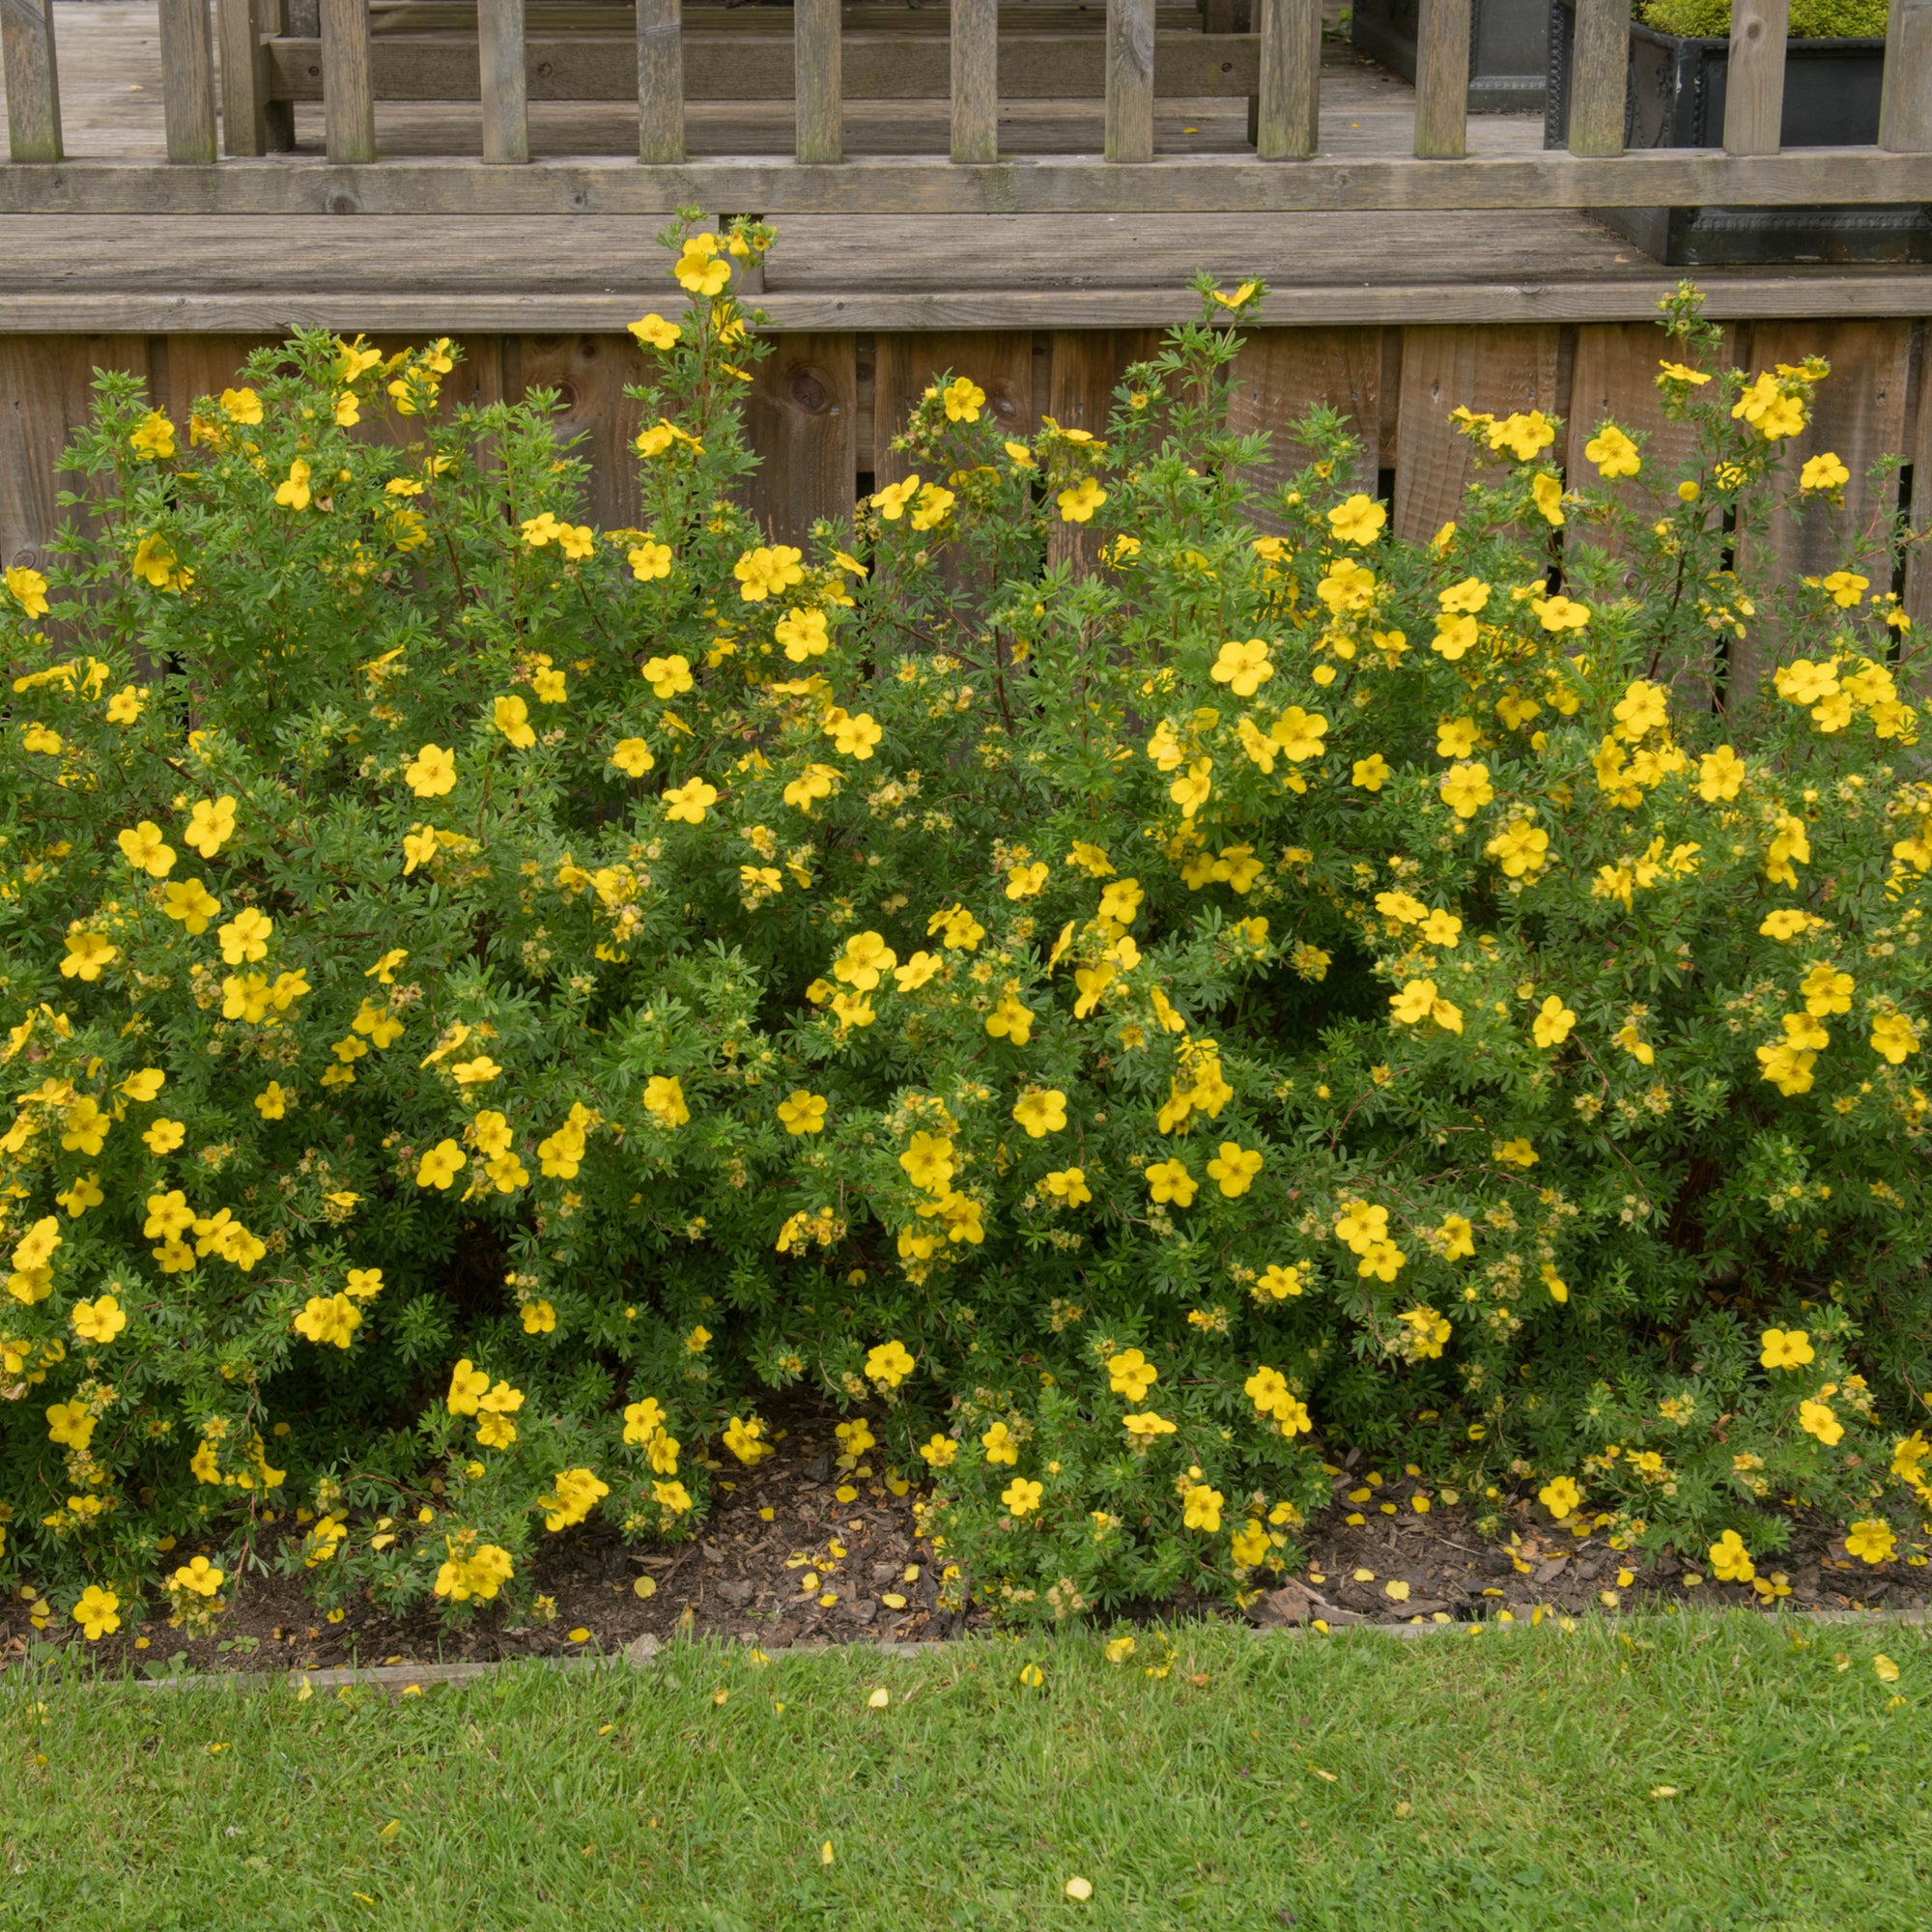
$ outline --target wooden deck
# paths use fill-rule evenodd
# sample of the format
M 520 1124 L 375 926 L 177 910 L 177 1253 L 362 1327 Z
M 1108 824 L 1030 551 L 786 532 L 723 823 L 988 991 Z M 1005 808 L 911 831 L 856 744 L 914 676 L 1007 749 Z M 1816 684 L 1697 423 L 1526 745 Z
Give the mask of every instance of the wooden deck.
M 971 213 L 893 212 L 896 177 L 861 213 L 781 213 L 762 305 L 780 330 L 1131 327 L 1168 324 L 1193 312 L 1189 275 L 1264 276 L 1277 289 L 1268 319 L 1311 325 L 1625 320 L 1645 317 L 1678 278 L 1575 208 L 1238 212 Z M 431 210 L 421 213 L 172 212 L 164 205 L 144 213 L 0 213 L 0 331 L 259 331 L 303 323 L 385 330 L 621 329 L 658 273 L 650 245 L 662 214 Z M 59 2 L 55 9 L 69 179 L 110 161 L 144 166 L 161 192 L 203 171 L 167 168 L 156 6 Z M 1716 316 L 1917 316 L 1932 313 L 1932 269 L 1700 270 Z M 1345 179 L 1412 152 L 1416 93 L 1329 38 L 1321 67 L 1319 161 L 1238 171 L 1275 181 L 1324 162 Z M 686 137 L 695 162 L 721 161 L 705 184 L 724 193 L 748 158 L 788 169 L 794 135 L 792 101 L 689 101 Z M 483 149 L 480 105 L 412 100 L 377 102 L 376 129 L 385 170 L 416 161 L 432 185 Z M 620 163 L 636 155 L 636 103 L 531 99 L 530 148 L 539 160 Z M 845 153 L 878 162 L 947 155 L 947 100 L 845 99 Z M 1154 152 L 1179 164 L 1253 163 L 1243 99 L 1158 100 Z M 1003 100 L 999 121 L 1002 155 L 1093 158 L 1101 145 L 1103 103 L 1099 99 Z M 230 165 L 219 178 L 266 193 L 295 171 L 311 183 L 325 144 L 321 103 L 295 102 L 296 158 Z M 1543 156 L 1540 117 L 1476 115 L 1468 123 L 1469 156 L 1495 164 Z M 510 202 L 541 192 L 541 170 L 497 169 L 486 179 Z M 43 169 L 14 169 L 15 201 L 0 169 L 0 209 L 45 188 Z M 785 33 L 788 13 L 751 9 L 747 34 Z M 1633 156 L 1600 167 L 1626 169 L 1667 157 Z M 746 194 L 771 189 L 770 177 L 744 176 Z M 1160 167 L 1122 170 L 1141 186 Z

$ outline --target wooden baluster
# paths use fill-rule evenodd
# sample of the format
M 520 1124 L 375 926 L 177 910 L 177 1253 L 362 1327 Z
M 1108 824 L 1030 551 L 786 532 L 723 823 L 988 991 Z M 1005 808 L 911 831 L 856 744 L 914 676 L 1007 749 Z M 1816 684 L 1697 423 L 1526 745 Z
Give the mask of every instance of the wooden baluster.
M 1320 0 L 1260 0 L 1260 73 L 1254 140 L 1259 157 L 1266 159 L 1311 156 L 1318 148 L 1321 12 Z
M 794 0 L 795 73 L 795 155 L 800 162 L 837 162 L 842 159 L 842 86 L 840 0 Z
M 170 162 L 212 163 L 217 158 L 217 144 L 213 61 L 208 0 L 159 0 L 158 22 L 167 154 Z
M 1569 100 L 1568 150 L 1575 156 L 1598 157 L 1615 156 L 1624 153 L 1627 114 L 1630 28 L 1629 0 L 1577 0 Z
M 639 156 L 641 163 L 677 165 L 686 159 L 681 26 L 681 0 L 637 0 L 639 120 Z
M 51 0 L 0 0 L 0 59 L 5 59 L 10 159 L 14 162 L 45 162 L 63 159 L 59 96 Z
M 1467 98 L 1471 30 L 1471 0 L 1420 0 L 1413 153 L 1420 158 L 1458 158 L 1466 155 Z
M 216 27 L 219 44 L 222 152 L 229 156 L 260 156 L 269 151 L 267 58 L 257 18 L 256 0 L 217 0 Z
M 1878 146 L 1893 152 L 1932 153 L 1932 0 L 1890 0 Z
M 985 165 L 998 159 L 998 0 L 952 0 L 951 18 L 951 156 L 953 163 Z
M 325 135 L 327 159 L 336 163 L 373 162 L 377 156 L 367 0 L 320 0 L 319 19 L 324 86 Z
M 525 0 L 477 0 L 484 162 L 499 164 L 525 163 L 529 160 L 526 71 L 525 46 Z
M 1776 155 L 1780 145 L 1789 0 L 1734 0 L 1727 73 L 1723 139 L 1724 152 L 1738 156 Z
M 1104 158 L 1117 162 L 1146 162 L 1153 158 L 1154 60 L 1154 0 L 1108 0 L 1105 62 Z

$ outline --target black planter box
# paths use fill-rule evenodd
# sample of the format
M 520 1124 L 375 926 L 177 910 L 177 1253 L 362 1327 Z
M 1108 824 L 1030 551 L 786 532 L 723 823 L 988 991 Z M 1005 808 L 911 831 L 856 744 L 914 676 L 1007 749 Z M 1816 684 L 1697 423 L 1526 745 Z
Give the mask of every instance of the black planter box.
M 1469 107 L 1472 111 L 1536 111 L 1544 109 L 1548 64 L 1548 0 L 1472 0 Z M 1419 0 L 1355 0 L 1350 30 L 1353 48 L 1413 84 L 1416 71 Z
M 1932 263 L 1932 211 L 1921 205 L 1852 206 L 1769 208 L 1698 207 L 1593 209 L 1590 214 L 1662 263 L 1686 266 Z M 1728 64 L 1728 41 L 1670 36 L 1632 22 L 1625 142 L 1628 148 L 1721 148 Z M 1786 147 L 1877 143 L 1885 51 L 1883 39 L 1790 40 L 1779 140 Z M 1549 0 L 1549 66 L 1545 132 L 1546 149 L 1567 143 L 1575 0 Z

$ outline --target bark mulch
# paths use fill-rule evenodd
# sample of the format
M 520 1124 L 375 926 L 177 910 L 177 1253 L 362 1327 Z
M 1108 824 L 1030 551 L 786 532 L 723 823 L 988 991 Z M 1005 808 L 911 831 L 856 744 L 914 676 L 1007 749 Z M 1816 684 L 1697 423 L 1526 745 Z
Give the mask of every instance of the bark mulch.
M 592 1526 L 541 1541 L 535 1565 L 544 1614 L 538 1620 L 489 1605 L 463 1630 L 445 1631 L 430 1605 L 399 1618 L 361 1603 L 331 1623 L 303 1593 L 301 1578 L 251 1575 L 213 1637 L 188 1638 L 157 1618 L 85 1647 L 101 1670 L 305 1669 L 614 1653 L 642 1635 L 693 1634 L 775 1647 L 820 1643 L 928 1641 L 953 1637 L 987 1621 L 938 1609 L 939 1566 L 916 1533 L 915 1491 L 890 1479 L 883 1461 L 840 1471 L 834 1411 L 800 1403 L 768 1410 L 781 1438 L 775 1455 L 754 1468 L 719 1470 L 713 1512 L 691 1544 L 635 1549 Z M 1473 1523 L 1497 1504 L 1445 1491 L 1350 1453 L 1334 1481 L 1334 1504 L 1302 1534 L 1309 1559 L 1290 1577 L 1268 1579 L 1246 1609 L 1258 1625 L 1497 1621 L 1682 1606 L 1924 1611 L 1932 1571 L 1895 1562 L 1875 1569 L 1850 1557 L 1823 1525 L 1798 1520 L 1790 1549 L 1758 1558 L 1760 1574 L 1782 1579 L 1776 1599 L 1715 1578 L 1700 1553 L 1614 1551 L 1600 1532 L 1575 1536 L 1528 1500 L 1504 1507 L 1502 1538 L 1486 1542 Z M 34 1630 L 26 1599 L 0 1602 L 0 1669 L 49 1637 L 79 1646 L 77 1630 Z M 1190 1598 L 1146 1613 L 1198 1612 Z

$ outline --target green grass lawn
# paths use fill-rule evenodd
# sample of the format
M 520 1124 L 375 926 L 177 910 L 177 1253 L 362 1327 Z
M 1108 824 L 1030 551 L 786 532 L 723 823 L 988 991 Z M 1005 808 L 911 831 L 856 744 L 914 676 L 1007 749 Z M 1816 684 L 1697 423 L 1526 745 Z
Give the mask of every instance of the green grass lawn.
M 1366 1632 L 1297 1641 L 1203 1626 L 1140 1637 L 1132 1660 L 1110 1664 L 1098 1634 L 938 1648 L 913 1661 L 854 1650 L 760 1662 L 748 1650 L 673 1646 L 653 1669 L 571 1674 L 515 1665 L 484 1683 L 389 1701 L 372 1690 L 139 1690 L 8 1673 L 0 1705 L 0 1925 L 43 1928 L 434 1928 L 775 1932 L 775 1928 L 1204 1927 L 1503 1928 L 1921 1928 L 1932 1922 L 1932 1639 L 1918 1628 L 1800 1624 L 1747 1615 L 1450 1634 L 1409 1643 Z

